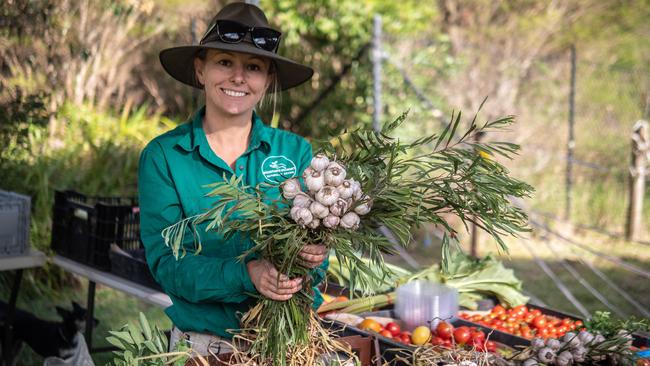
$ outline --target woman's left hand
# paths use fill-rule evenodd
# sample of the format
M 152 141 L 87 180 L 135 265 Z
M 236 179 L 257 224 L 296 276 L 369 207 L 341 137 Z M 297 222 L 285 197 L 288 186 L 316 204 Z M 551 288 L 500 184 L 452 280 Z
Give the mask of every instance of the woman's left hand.
M 322 245 L 305 245 L 299 253 L 299 256 L 305 261 L 308 268 L 314 268 L 320 266 L 327 257 L 329 251 L 326 246 Z

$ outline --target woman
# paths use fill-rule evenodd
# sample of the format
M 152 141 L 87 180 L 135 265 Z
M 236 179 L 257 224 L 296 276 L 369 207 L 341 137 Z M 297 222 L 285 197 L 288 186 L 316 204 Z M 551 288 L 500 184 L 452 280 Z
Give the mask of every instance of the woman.
M 209 189 L 205 185 L 234 176 L 243 177 L 243 183 L 252 187 L 264 182 L 274 183 L 299 175 L 310 163 L 312 152 L 310 144 L 297 135 L 266 126 L 253 110 L 264 96 L 299 85 L 311 77 L 314 70 L 277 55 L 281 33 L 270 28 L 263 12 L 254 5 L 234 2 L 226 6 L 217 14 L 199 45 L 177 47 L 164 50 L 159 54 L 162 65 L 171 76 L 184 83 L 203 90 L 205 94 L 205 106 L 198 111 L 189 122 L 156 138 L 141 153 L 139 172 L 141 235 L 151 272 L 174 303 L 166 312 L 175 325 L 170 343 L 171 350 L 180 336 L 188 338 L 193 349 L 203 355 L 208 354 L 208 345 L 224 338 L 232 338 L 230 330 L 239 328 L 239 319 L 255 302 L 255 296 L 261 295 L 279 301 L 285 301 L 302 288 L 302 280 L 279 276 L 272 264 L 266 260 L 252 257 L 240 262 L 236 258 L 253 245 L 249 239 L 240 235 L 226 240 L 213 232 L 205 232 L 205 226 L 198 226 L 204 249 L 198 254 L 194 253 L 193 238 L 189 233 L 183 245 L 189 253 L 177 260 L 161 238 L 161 230 L 181 219 L 205 212 L 216 200 L 205 196 Z M 300 255 L 313 269 L 314 285 L 321 281 L 327 267 L 327 252 L 324 246 L 306 245 Z M 315 307 L 323 301 L 316 289 Z M 271 190 L 269 194 L 278 198 L 279 190 Z

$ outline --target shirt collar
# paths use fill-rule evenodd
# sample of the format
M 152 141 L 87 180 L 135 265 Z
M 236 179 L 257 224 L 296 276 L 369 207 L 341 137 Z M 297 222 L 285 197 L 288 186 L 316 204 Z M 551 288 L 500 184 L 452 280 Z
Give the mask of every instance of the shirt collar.
M 202 128 L 202 122 L 205 115 L 205 105 L 195 112 L 190 122 L 191 129 L 178 140 L 177 145 L 189 152 L 199 147 L 202 141 L 206 142 L 205 133 Z M 270 127 L 266 126 L 260 117 L 253 111 L 251 136 L 249 146 L 246 152 L 259 148 L 262 144 L 269 149 L 270 146 Z

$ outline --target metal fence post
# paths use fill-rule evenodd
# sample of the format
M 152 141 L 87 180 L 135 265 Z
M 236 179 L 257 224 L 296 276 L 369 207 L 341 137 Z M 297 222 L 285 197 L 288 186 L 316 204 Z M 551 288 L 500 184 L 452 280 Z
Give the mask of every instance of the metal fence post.
M 374 28 L 372 45 L 373 49 L 372 53 L 373 73 L 373 128 L 376 132 L 381 130 L 382 99 L 381 90 L 382 57 L 381 41 L 382 28 L 382 20 L 380 14 L 375 14 L 374 19 Z
M 566 178 L 566 191 L 565 214 L 565 218 L 568 222 L 571 220 L 572 198 L 572 187 L 573 181 L 572 176 L 574 151 L 575 145 L 574 120 L 575 108 L 575 95 L 576 73 L 576 50 L 575 45 L 571 45 L 571 77 L 569 99 L 569 113 L 568 117 L 569 127 L 569 133 L 567 145 L 567 155 Z
M 648 122 L 643 120 L 638 120 L 633 127 L 632 140 L 632 147 L 629 186 L 629 198 L 625 234 L 626 240 L 633 240 L 636 238 L 641 225 L 642 219 L 643 202 L 645 190 L 645 182 L 648 163 L 650 159 L 650 134 Z

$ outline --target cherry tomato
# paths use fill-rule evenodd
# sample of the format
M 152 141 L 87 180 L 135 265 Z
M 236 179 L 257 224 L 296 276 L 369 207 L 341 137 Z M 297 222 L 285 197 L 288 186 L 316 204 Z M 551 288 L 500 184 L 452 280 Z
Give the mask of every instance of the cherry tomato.
M 386 324 L 385 329 L 390 332 L 393 337 L 398 335 L 401 333 L 401 329 L 399 325 L 394 322 L 390 322 Z
M 401 332 L 396 338 L 398 338 L 400 339 L 402 343 L 409 344 L 411 343 L 410 334 L 405 332 Z
M 505 309 L 504 307 L 500 305 L 496 305 L 491 311 L 492 313 L 497 314 L 505 314 Z
M 471 338 L 473 341 L 477 341 L 484 342 L 486 336 L 484 332 L 480 330 L 474 330 L 472 331 L 471 332 Z
M 450 324 L 444 321 L 442 321 L 437 325 L 436 330 L 436 332 L 437 336 L 443 339 L 451 339 L 454 332 L 454 327 Z
M 576 327 L 577 329 L 577 327 L 581 327 L 583 326 L 583 322 L 580 320 L 576 320 L 574 323 Z
M 432 338 L 431 344 L 435 346 L 443 346 L 445 342 L 446 341 L 442 338 L 438 336 Z
M 472 339 L 471 343 L 472 345 L 477 351 L 482 352 L 485 350 L 485 342 L 484 340 Z
M 530 312 L 536 317 L 539 316 L 542 314 L 540 310 L 538 309 L 534 309 Z
M 540 329 L 545 327 L 547 323 L 547 322 L 546 318 L 542 315 L 535 317 L 532 323 L 535 328 Z
M 450 339 L 447 339 L 443 340 L 444 344 L 443 342 L 443 347 L 446 348 L 451 349 L 453 345 L 451 340 Z
M 485 349 L 486 349 L 490 352 L 494 352 L 497 350 L 497 346 L 495 342 L 491 341 L 487 341 L 485 344 Z
M 514 308 L 518 313 L 520 313 L 524 314 L 528 313 L 528 310 L 526 306 L 524 305 L 519 305 Z
M 453 333 L 453 335 L 454 339 L 457 344 L 465 344 L 470 340 L 471 334 L 470 330 L 469 328 L 465 326 L 461 326 L 461 327 L 455 329 Z

